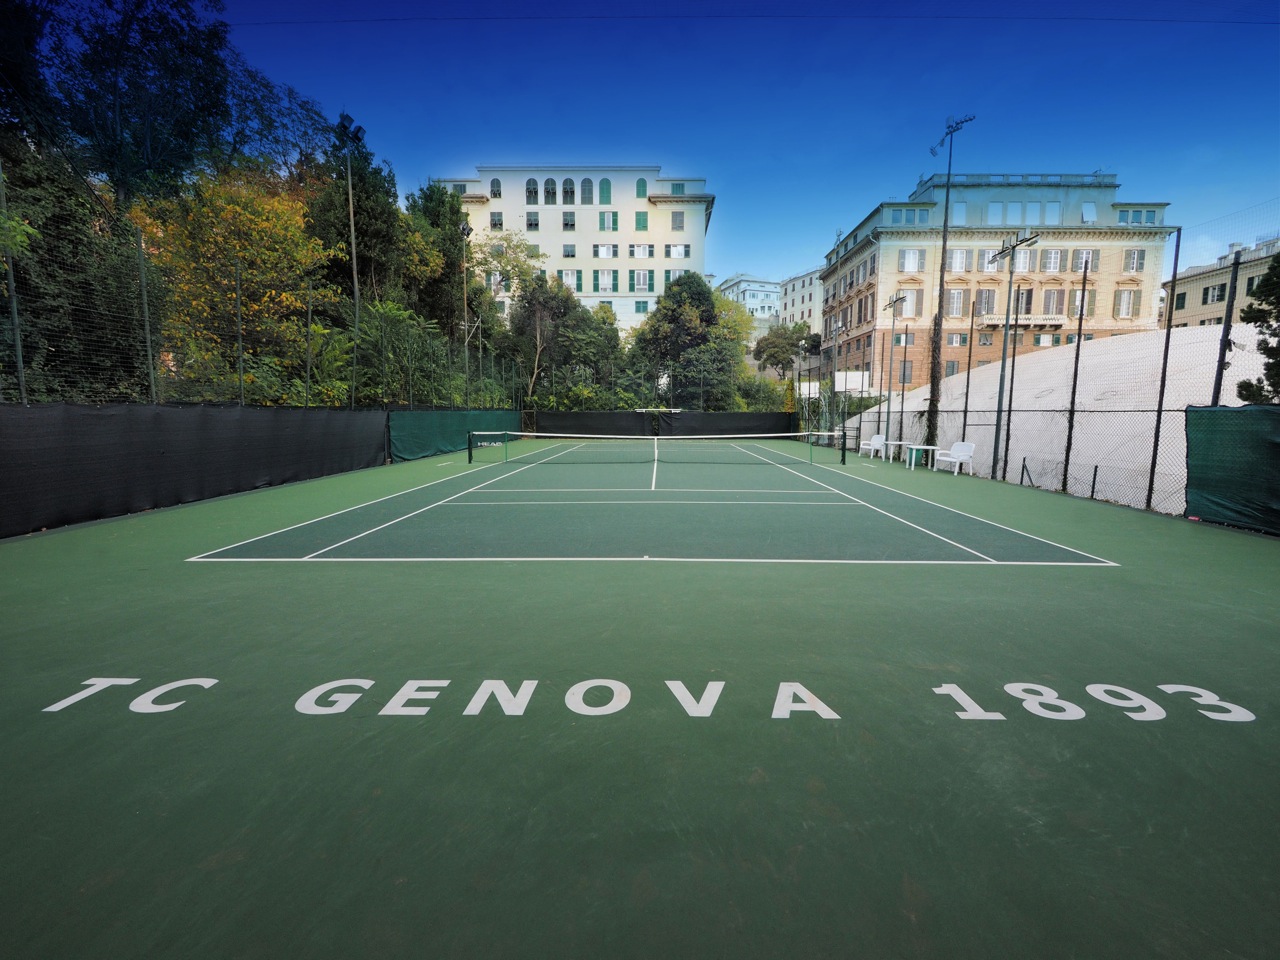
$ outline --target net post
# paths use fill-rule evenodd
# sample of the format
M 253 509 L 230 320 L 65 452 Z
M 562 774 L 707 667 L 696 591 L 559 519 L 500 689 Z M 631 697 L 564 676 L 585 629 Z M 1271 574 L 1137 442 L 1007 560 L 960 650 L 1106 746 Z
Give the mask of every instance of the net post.
M 468 431 L 468 441 L 467 445 L 468 457 L 468 464 L 473 463 L 474 453 L 474 431 Z
M 847 426 L 843 426 L 839 432 L 840 454 L 840 465 L 847 465 Z

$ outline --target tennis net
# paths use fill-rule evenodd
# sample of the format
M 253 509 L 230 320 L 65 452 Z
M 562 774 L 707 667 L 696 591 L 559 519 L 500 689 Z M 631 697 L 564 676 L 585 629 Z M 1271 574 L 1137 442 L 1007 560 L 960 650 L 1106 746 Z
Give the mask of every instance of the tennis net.
M 804 432 L 796 433 L 694 436 L 620 436 L 531 433 L 494 431 L 468 433 L 468 462 L 520 462 L 553 464 L 582 463 L 600 464 L 615 463 L 790 464 L 799 462 L 834 464 L 845 464 L 845 432 Z

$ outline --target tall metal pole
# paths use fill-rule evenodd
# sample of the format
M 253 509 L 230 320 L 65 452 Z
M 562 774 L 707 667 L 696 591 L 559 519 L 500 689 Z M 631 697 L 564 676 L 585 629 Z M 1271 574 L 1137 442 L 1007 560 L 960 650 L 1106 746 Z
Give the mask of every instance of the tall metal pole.
M 1231 345 L 1230 335 L 1242 250 L 1236 250 L 1233 258 L 1220 340 L 1218 358 L 1211 401 L 1211 406 L 1219 406 L 1223 376 L 1226 365 L 1226 354 Z
M 353 345 L 349 407 L 354 410 L 357 382 L 360 315 L 360 293 L 359 289 L 353 192 L 350 154 L 353 145 L 362 142 L 365 130 L 360 126 L 353 126 L 353 119 L 344 112 L 340 115 L 338 127 L 343 139 L 346 167 L 353 289 L 354 324 L 353 329 Z
M 1152 507 L 1163 415 L 1163 406 L 1167 381 L 1168 364 L 1171 342 L 1172 318 L 1176 301 L 1178 272 L 1182 228 L 1178 227 L 1176 232 L 1173 265 L 1168 297 L 1166 301 L 1165 332 L 1159 389 L 1156 407 L 1156 415 L 1151 462 L 1145 508 L 1149 511 Z
M 966 380 L 961 441 L 967 440 L 967 425 L 969 410 L 970 387 L 973 362 L 973 354 L 976 311 L 976 299 L 971 304 L 971 311 L 967 366 L 966 371 Z
M 17 298 L 14 265 L 16 250 L 4 250 L 5 254 L 8 296 L 15 351 L 15 359 L 19 393 L 19 401 L 23 406 L 27 405 L 27 398 L 20 322 L 17 306 Z M 5 193 L 3 168 L 0 164 L 0 215 L 7 215 L 7 202 Z
M 141 229 L 135 225 L 135 234 L 140 285 L 141 309 L 144 339 L 146 344 L 146 353 L 149 381 L 150 400 L 153 405 L 157 402 L 155 371 L 150 327 L 148 297 L 146 282 L 145 260 L 142 242 Z
M 1000 458 L 1000 440 L 1006 367 L 1008 355 L 1009 328 L 1012 311 L 1014 265 L 1016 250 L 1023 245 L 1035 245 L 1039 236 L 1030 234 L 1024 230 L 1018 234 L 1007 238 L 1001 250 L 991 258 L 989 263 L 1006 257 L 1009 262 L 1009 283 L 1002 345 L 992 457 L 991 478 L 995 480 Z
M 460 230 L 462 238 L 462 254 L 461 258 L 462 276 L 464 344 L 464 393 L 466 408 L 470 410 L 469 349 L 469 342 L 471 329 L 468 316 L 467 301 L 467 271 L 466 264 L 467 242 L 473 229 L 465 219 L 460 225 Z
M 1011 440 L 1012 427 L 1013 401 L 1015 396 L 1016 366 L 1020 336 L 1018 329 L 1020 318 L 1021 296 L 1021 287 L 1019 286 L 1015 294 L 1015 302 L 1012 339 L 1013 343 L 1011 360 L 1009 366 L 1009 402 L 1006 414 L 1003 459 L 1001 469 L 1001 481 L 1007 481 L 1007 473 Z
M 1083 322 L 1087 299 L 1087 281 L 1090 263 L 1086 259 L 1083 270 L 1081 294 L 1078 315 L 1078 322 L 1071 391 L 1068 412 L 1068 420 L 1061 488 L 1061 492 L 1067 492 L 1069 471 L 1072 448 L 1080 356 L 1083 339 Z
M 896 337 L 896 306 L 906 300 L 905 294 L 899 294 L 890 300 L 882 309 L 894 311 L 891 315 L 891 327 L 889 343 L 889 355 L 886 369 L 888 374 L 885 436 L 890 436 L 892 429 L 892 400 L 894 368 L 893 360 Z M 882 376 L 882 385 L 884 382 L 884 376 Z
M 942 349 L 943 305 L 945 294 L 946 261 L 948 240 L 950 197 L 954 135 L 967 123 L 973 120 L 974 116 L 968 116 L 956 121 L 949 117 L 943 140 L 930 151 L 935 155 L 944 140 L 948 146 L 948 158 L 945 188 L 937 305 L 932 327 L 930 347 L 930 394 L 927 407 L 925 445 L 936 445 L 939 413 L 942 373 Z

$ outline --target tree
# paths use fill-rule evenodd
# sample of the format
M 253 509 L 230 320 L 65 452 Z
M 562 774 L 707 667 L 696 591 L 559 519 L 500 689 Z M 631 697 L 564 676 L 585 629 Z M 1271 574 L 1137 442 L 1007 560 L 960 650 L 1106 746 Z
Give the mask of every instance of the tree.
M 1264 357 L 1263 376 L 1251 380 L 1238 381 L 1237 397 L 1246 403 L 1259 404 L 1280 404 L 1280 254 L 1276 254 L 1272 259 L 1268 270 L 1260 279 L 1253 292 L 1254 303 L 1241 311 L 1241 322 L 1255 325 L 1259 329 L 1258 351 Z
M 758 369 L 763 370 L 770 368 L 776 371 L 779 379 L 786 379 L 793 367 L 795 359 L 802 348 L 799 344 L 806 343 L 809 335 L 808 325 L 803 323 L 790 324 L 782 324 L 771 327 L 766 334 L 758 339 L 752 354 L 753 358 L 758 362 Z
M 67 43 L 61 45 L 55 82 L 71 129 L 83 144 L 90 168 L 109 179 L 122 211 L 134 197 L 170 194 L 193 167 L 199 154 L 215 141 L 228 120 L 228 26 L 224 21 L 201 21 L 201 11 L 221 12 L 218 0 L 80 0 L 66 4 Z
M 296 200 L 266 188 L 259 178 L 230 175 L 224 178 L 198 177 L 180 197 L 139 208 L 138 215 L 152 248 L 151 258 L 165 273 L 170 304 L 164 313 L 161 363 L 173 377 L 175 389 L 182 398 L 225 400 L 236 394 L 242 347 L 246 373 L 246 398 L 259 403 L 291 402 L 288 384 L 305 365 L 307 309 L 339 302 L 337 290 L 322 279 L 322 270 L 338 253 L 307 233 L 305 208 Z
M 669 406 L 714 410 L 737 410 L 743 405 L 735 386 L 745 358 L 745 345 L 751 329 L 751 317 L 742 306 L 714 293 L 700 274 L 688 273 L 675 279 L 659 299 L 654 310 L 635 330 L 630 351 L 633 369 L 643 369 L 651 380 L 656 398 L 665 378 L 667 399 Z
M 590 314 L 560 282 L 549 283 L 543 275 L 535 275 L 518 298 L 512 311 L 507 349 L 522 367 L 525 376 L 526 398 L 532 399 L 555 359 L 557 341 L 562 325 L 571 327 L 583 319 L 573 316 L 579 312 Z
M 461 231 L 464 217 L 461 206 L 461 197 L 438 182 L 434 182 L 405 197 L 405 208 L 412 225 L 441 256 L 441 270 L 430 281 L 422 284 L 412 305 L 419 314 L 436 324 L 449 340 L 460 343 L 466 334 L 462 324 L 463 300 L 462 267 L 464 242 Z

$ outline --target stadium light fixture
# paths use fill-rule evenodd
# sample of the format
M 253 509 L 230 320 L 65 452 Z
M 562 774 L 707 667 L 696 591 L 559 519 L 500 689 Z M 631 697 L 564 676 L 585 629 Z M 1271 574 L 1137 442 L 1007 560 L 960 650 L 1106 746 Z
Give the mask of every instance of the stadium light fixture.
M 976 117 L 970 115 L 957 119 L 948 116 L 945 133 L 940 141 L 929 150 L 934 157 L 945 143 L 948 149 L 947 173 L 946 174 L 939 274 L 938 297 L 930 338 L 930 394 L 927 407 L 925 444 L 936 446 L 942 373 L 942 332 L 949 219 L 954 134 Z

